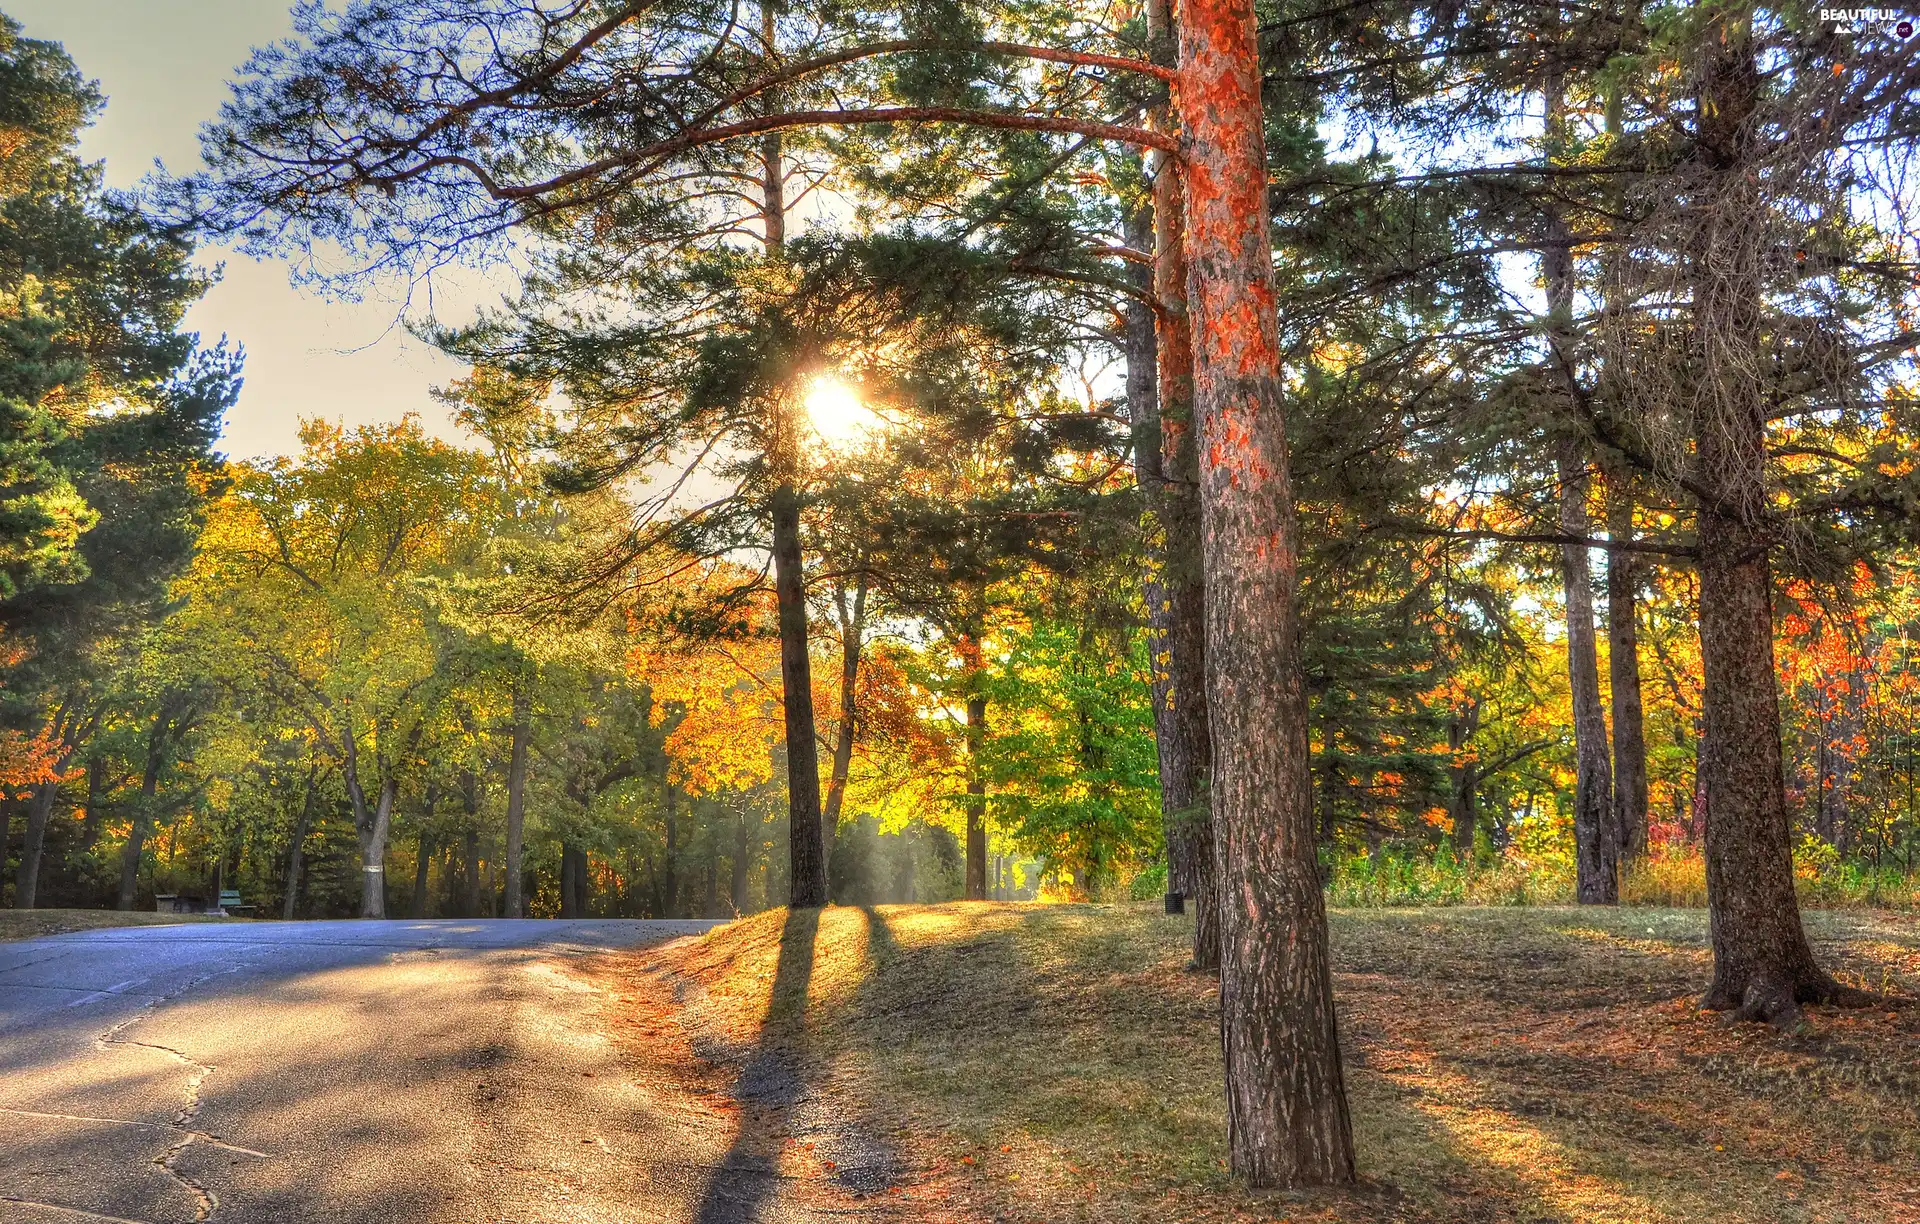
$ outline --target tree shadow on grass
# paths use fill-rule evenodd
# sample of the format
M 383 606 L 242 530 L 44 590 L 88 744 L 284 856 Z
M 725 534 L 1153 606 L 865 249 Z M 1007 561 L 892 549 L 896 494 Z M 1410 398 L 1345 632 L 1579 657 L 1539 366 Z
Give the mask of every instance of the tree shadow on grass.
M 780 1152 L 791 1131 L 792 1114 L 805 1088 L 796 1067 L 800 1055 L 798 1029 L 783 1022 L 804 1012 L 813 971 L 815 943 L 820 915 L 819 909 L 792 909 L 786 917 L 766 1017 L 759 1037 L 738 1073 L 730 1091 L 740 1110 L 735 1139 L 710 1179 L 695 1216 L 696 1224 L 748 1224 L 779 1196 L 782 1175 L 779 1168 Z

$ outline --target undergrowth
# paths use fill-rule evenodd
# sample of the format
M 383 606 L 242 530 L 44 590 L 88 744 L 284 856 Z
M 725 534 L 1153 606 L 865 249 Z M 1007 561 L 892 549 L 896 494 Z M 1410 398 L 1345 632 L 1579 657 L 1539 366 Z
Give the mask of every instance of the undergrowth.
M 1564 856 L 1509 853 L 1461 857 L 1444 846 L 1436 851 L 1383 850 L 1334 858 L 1327 896 L 1330 905 L 1350 908 L 1477 905 L 1498 906 L 1570 904 L 1574 899 L 1574 865 Z M 1887 862 L 1877 868 L 1870 862 L 1841 858 L 1828 844 L 1809 837 L 1795 852 L 1795 871 L 1801 905 L 1810 908 L 1866 907 L 1920 910 L 1920 872 L 1907 872 L 1904 863 Z M 1704 907 L 1707 903 L 1704 854 L 1697 844 L 1673 843 L 1658 846 L 1622 873 L 1620 902 L 1631 906 Z

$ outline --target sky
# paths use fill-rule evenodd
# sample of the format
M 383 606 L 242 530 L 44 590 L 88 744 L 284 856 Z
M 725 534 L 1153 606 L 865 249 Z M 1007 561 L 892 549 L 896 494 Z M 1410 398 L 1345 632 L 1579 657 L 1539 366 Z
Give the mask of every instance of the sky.
M 298 421 L 317 416 L 353 424 L 395 420 L 408 411 L 418 412 L 433 431 L 452 438 L 457 432 L 429 390 L 460 375 L 459 365 L 395 326 L 403 307 L 401 285 L 352 303 L 330 300 L 289 284 L 287 266 L 209 247 L 201 256 L 206 264 L 224 263 L 223 278 L 187 316 L 186 325 L 210 344 L 223 334 L 246 347 L 245 386 L 222 434 L 222 449 L 234 459 L 296 450 Z M 0 0 L 0 9 L 23 25 L 26 36 L 62 42 L 84 75 L 96 79 L 109 100 L 105 112 L 83 138 L 83 156 L 104 161 L 107 181 L 115 187 L 131 187 L 160 160 L 171 170 L 186 171 L 199 165 L 197 131 L 227 96 L 227 82 L 253 47 L 288 34 L 290 0 Z M 476 277 L 465 284 L 437 287 L 437 299 L 457 310 L 498 297 L 502 287 Z

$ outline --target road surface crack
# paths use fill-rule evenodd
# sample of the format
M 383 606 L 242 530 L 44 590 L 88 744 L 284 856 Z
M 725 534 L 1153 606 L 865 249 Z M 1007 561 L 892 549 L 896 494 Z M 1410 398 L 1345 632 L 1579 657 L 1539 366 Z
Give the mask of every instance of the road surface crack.
M 152 998 L 131 1015 L 109 1029 L 95 1041 L 102 1050 L 112 1046 L 144 1048 L 166 1054 L 188 1069 L 188 1077 L 184 1102 L 171 1121 L 160 1128 L 174 1132 L 178 1138 L 151 1161 L 196 1201 L 195 1224 L 205 1224 L 219 1208 L 219 1197 L 208 1187 L 179 1170 L 175 1163 L 187 1149 L 205 1138 L 225 1147 L 233 1146 L 191 1126 L 201 1109 L 201 1086 L 216 1068 L 167 1045 L 131 1039 L 124 1034 L 164 1004 L 214 978 L 238 971 L 243 966 L 236 965 L 192 979 L 170 993 Z
M 0 1106 L 0 1114 L 101 1125 L 109 1125 L 152 1130 L 176 1131 L 180 1128 L 170 1123 L 162 1123 L 45 1111 L 27 1110 Z M 199 1130 L 192 1130 L 195 1140 L 224 1150 L 261 1159 L 273 1159 L 272 1155 L 229 1142 L 210 1132 Z

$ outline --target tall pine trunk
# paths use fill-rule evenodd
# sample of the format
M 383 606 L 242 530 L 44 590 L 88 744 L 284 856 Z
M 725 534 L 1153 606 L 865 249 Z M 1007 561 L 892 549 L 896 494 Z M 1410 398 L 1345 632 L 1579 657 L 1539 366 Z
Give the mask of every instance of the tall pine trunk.
M 1747 30 L 1723 14 L 1702 28 L 1696 126 L 1697 199 L 1692 214 L 1693 357 L 1703 383 L 1692 396 L 1701 499 L 1697 531 L 1700 571 L 1699 624 L 1703 665 L 1705 839 L 1715 975 L 1702 1006 L 1788 1026 L 1798 1021 L 1800 1002 L 1855 1001 L 1860 993 L 1840 986 L 1816 964 L 1801 922 L 1793 880 L 1789 820 L 1784 795 L 1773 637 L 1765 428 L 1767 401 L 1758 377 L 1762 351 L 1760 286 L 1762 189 L 1753 158 L 1753 121 L 1762 81 Z
M 515 676 L 512 704 L 511 740 L 507 784 L 505 867 L 505 918 L 526 918 L 523 868 L 525 799 L 528 753 L 532 730 L 531 676 Z
M 1632 552 L 1616 549 L 1608 554 L 1607 569 L 1608 630 L 1613 752 L 1613 801 L 1615 836 L 1623 864 L 1634 862 L 1645 854 L 1648 838 L 1649 786 L 1638 638 L 1637 597 L 1639 567 Z M 1610 540 L 1622 544 L 1633 540 L 1634 495 L 1623 473 L 1616 472 L 1608 481 L 1608 532 Z
M 777 488 L 773 497 L 774 556 L 780 639 L 789 804 L 790 904 L 796 907 L 824 906 L 828 901 L 821 798 L 799 524 L 799 498 L 790 481 Z
M 1353 1149 L 1333 1001 L 1327 923 L 1317 864 L 1306 701 L 1296 608 L 1298 552 L 1282 402 L 1281 358 L 1271 270 L 1260 66 L 1252 0 L 1187 0 L 1179 9 L 1181 117 L 1187 138 L 1186 225 L 1196 402 L 1202 440 L 1199 469 L 1206 603 L 1207 695 L 1213 735 L 1210 794 L 1221 905 L 1221 1010 L 1231 1167 L 1257 1187 L 1351 1182 Z
M 1192 962 L 1196 969 L 1217 970 L 1220 963 L 1220 918 L 1208 784 L 1211 750 L 1206 691 L 1206 630 L 1197 441 L 1194 413 L 1194 351 L 1187 297 L 1184 190 L 1180 168 L 1172 159 L 1155 154 L 1153 188 L 1154 392 L 1155 480 L 1150 491 L 1161 539 L 1158 571 L 1159 641 L 1155 646 L 1155 717 L 1170 884 L 1194 903 Z M 1156 0 L 1148 8 L 1149 32 L 1155 58 L 1168 63 L 1174 58 L 1171 4 Z M 1178 127 L 1169 110 L 1155 117 L 1163 127 Z
M 981 756 L 983 750 L 987 715 L 987 700 L 983 694 L 976 692 L 969 696 L 966 709 L 967 771 L 965 813 L 966 822 L 965 875 L 965 898 L 971 900 L 986 900 L 986 876 L 987 842 L 985 824 L 986 802 L 986 783 Z
M 1600 690 L 1589 549 L 1584 543 L 1562 545 L 1562 574 L 1566 621 L 1566 642 L 1576 761 L 1574 825 L 1578 901 L 1582 904 L 1614 904 L 1618 898 L 1619 848 L 1612 795 L 1608 731 Z M 1563 441 L 1560 462 L 1560 529 L 1564 535 L 1585 537 L 1590 533 L 1586 506 L 1587 474 L 1576 444 L 1570 438 Z
M 773 456 L 777 482 L 770 503 L 775 589 L 780 643 L 789 810 L 789 905 L 796 907 L 823 907 L 829 900 L 809 645 L 798 487 L 798 408 L 789 402 L 778 408 Z M 784 250 L 786 218 L 784 161 L 779 133 L 769 133 L 761 140 L 763 246 L 770 259 Z M 775 56 L 774 6 L 761 4 L 763 50 L 770 59 Z
M 1619 850 L 1613 803 L 1609 738 L 1600 691 L 1589 547 L 1568 542 L 1561 547 L 1563 597 L 1566 619 L 1566 643 L 1576 762 L 1574 826 L 1576 857 L 1576 899 L 1582 904 L 1612 904 L 1617 901 Z M 1575 286 L 1570 234 L 1556 206 L 1547 205 L 1541 261 L 1547 299 L 1547 337 L 1554 376 L 1572 392 L 1577 374 L 1572 339 Z M 1589 485 L 1584 450 L 1574 433 L 1562 432 L 1558 440 L 1558 524 L 1562 535 L 1585 539 L 1591 535 L 1587 501 Z M 1567 137 L 1563 76 L 1554 59 L 1543 88 L 1546 158 L 1550 164 L 1564 154 Z

